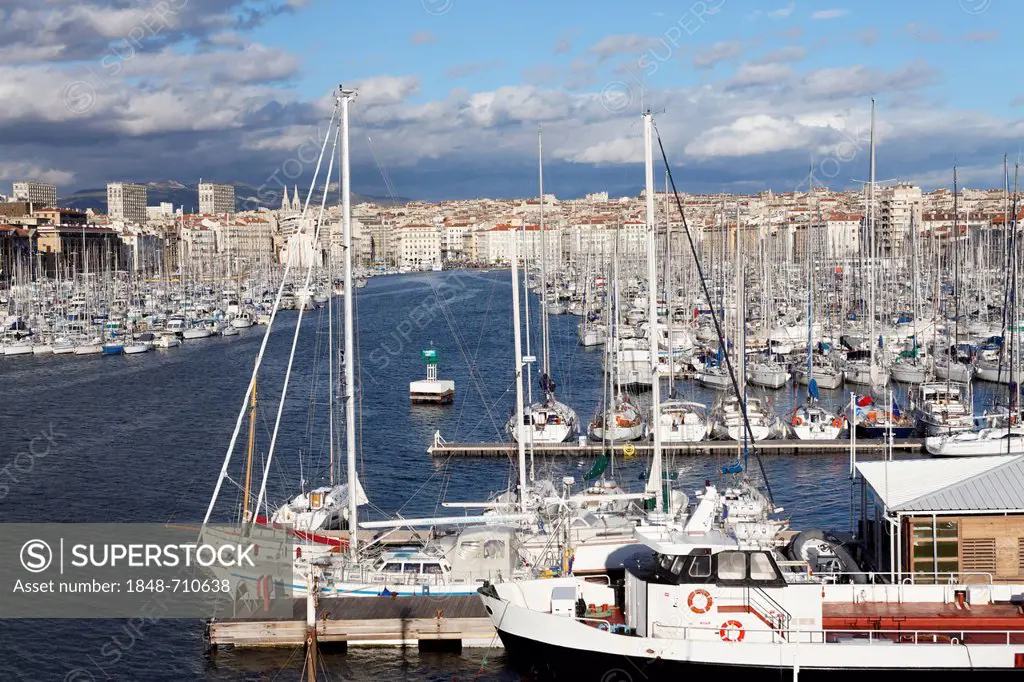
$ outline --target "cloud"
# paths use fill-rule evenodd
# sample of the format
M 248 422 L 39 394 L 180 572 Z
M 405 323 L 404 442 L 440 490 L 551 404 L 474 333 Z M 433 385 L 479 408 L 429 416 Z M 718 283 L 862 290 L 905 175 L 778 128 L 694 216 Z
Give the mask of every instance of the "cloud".
M 943 37 L 941 32 L 926 25 L 916 22 L 910 22 L 903 27 L 902 32 L 910 36 L 917 41 L 922 42 L 938 42 L 942 41 Z
M 553 48 L 553 53 L 558 54 L 566 54 L 572 51 L 573 43 L 578 33 L 578 29 L 575 29 L 564 32 L 560 37 Z
M 726 41 L 719 42 L 699 52 L 694 56 L 693 61 L 694 66 L 699 69 L 711 69 L 720 62 L 740 56 L 743 50 L 743 46 L 741 42 L 737 41 Z
M 789 16 L 796 10 L 796 4 L 795 1 L 789 3 L 787 6 L 766 12 L 768 17 L 774 19 L 781 19 Z
M 636 56 L 646 51 L 658 42 L 656 38 L 635 34 L 620 34 L 607 36 L 588 48 L 587 53 L 594 56 L 601 62 L 611 58 L 626 54 Z
M 410 43 L 414 45 L 428 45 L 436 43 L 436 37 L 433 32 L 424 30 L 425 31 L 419 31 L 413 34 L 410 38 Z
M 761 64 L 766 64 L 786 62 L 798 62 L 803 60 L 806 56 L 806 49 L 800 46 L 789 46 L 780 48 L 767 53 L 757 60 Z
M 743 64 L 726 84 L 726 89 L 731 90 L 757 86 L 774 85 L 787 80 L 792 74 L 790 67 L 780 63 L 768 63 L 766 64 Z
M 802 82 L 805 94 L 815 99 L 840 99 L 858 97 L 866 97 L 878 92 L 893 91 L 903 92 L 935 84 L 939 78 L 939 72 L 919 59 L 889 74 L 860 65 L 848 67 L 822 69 L 807 75 Z
M 830 20 L 844 17 L 849 14 L 849 10 L 845 9 L 827 9 L 823 10 L 818 10 L 811 13 L 810 18 L 813 20 Z

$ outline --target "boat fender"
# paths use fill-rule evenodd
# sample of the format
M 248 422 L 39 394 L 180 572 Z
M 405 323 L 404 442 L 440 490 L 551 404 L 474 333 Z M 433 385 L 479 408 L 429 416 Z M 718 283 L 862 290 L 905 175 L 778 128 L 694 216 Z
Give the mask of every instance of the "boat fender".
M 713 600 L 709 592 L 703 589 L 699 589 L 690 593 L 687 602 L 688 606 L 693 613 L 698 614 L 703 614 L 708 612 L 712 608 Z
M 794 416 L 791 421 L 792 425 L 794 426 L 798 426 L 802 425 L 803 421 L 803 419 L 799 416 Z
M 843 424 L 843 422 L 841 418 L 837 417 L 833 419 L 831 423 L 834 428 L 842 428 Z
M 742 642 L 745 636 L 745 632 L 741 622 L 734 620 L 730 620 L 723 623 L 720 630 L 720 637 L 723 641 L 730 642 Z M 735 637 L 732 636 L 735 632 Z

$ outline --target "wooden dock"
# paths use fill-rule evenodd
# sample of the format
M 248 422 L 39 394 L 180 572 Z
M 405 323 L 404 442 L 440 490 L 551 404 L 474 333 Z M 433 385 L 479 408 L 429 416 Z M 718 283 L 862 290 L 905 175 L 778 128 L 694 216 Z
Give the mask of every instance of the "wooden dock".
M 407 597 L 367 597 L 321 598 L 318 605 L 316 622 L 317 640 L 321 648 L 345 649 L 350 645 L 418 645 L 422 648 L 448 648 L 501 646 L 493 626 L 479 598 L 475 595 L 465 596 Z M 226 647 L 254 648 L 263 647 L 300 647 L 306 644 L 306 602 L 304 598 L 295 600 L 293 617 L 289 619 L 263 620 L 213 620 L 209 622 L 207 634 L 211 648 Z
M 767 440 L 758 442 L 751 450 L 766 455 L 823 455 L 834 456 L 848 454 L 850 450 L 850 440 L 830 440 L 814 441 L 792 440 Z M 426 451 L 434 458 L 513 458 L 517 456 L 517 445 L 513 443 L 451 443 L 437 439 Z M 588 443 L 581 445 L 575 442 L 553 444 L 533 444 L 534 456 L 578 458 L 596 457 L 607 452 L 608 448 L 600 443 Z M 663 456 L 693 456 L 723 454 L 738 451 L 743 445 L 734 441 L 703 441 L 692 444 L 677 444 L 662 445 Z M 617 456 L 634 457 L 649 457 L 653 446 L 649 442 L 615 443 L 614 452 Z M 889 447 L 881 440 L 857 439 L 856 450 L 858 455 L 882 455 Z M 923 442 L 920 438 L 895 439 L 893 446 L 894 453 L 902 454 L 917 454 L 923 451 Z

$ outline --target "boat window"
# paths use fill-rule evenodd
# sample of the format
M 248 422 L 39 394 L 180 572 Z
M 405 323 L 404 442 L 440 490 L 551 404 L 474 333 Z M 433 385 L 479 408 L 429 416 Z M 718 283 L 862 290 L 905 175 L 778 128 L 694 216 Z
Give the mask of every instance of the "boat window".
M 421 573 L 421 568 L 420 564 L 416 563 L 405 563 L 404 566 L 404 573 Z
M 674 575 L 678 576 L 681 572 L 684 564 L 686 560 L 686 556 L 677 556 L 674 560 L 671 567 L 670 572 Z
M 746 554 L 739 552 L 723 552 L 718 555 L 718 577 L 722 580 L 742 580 L 746 579 Z
M 670 555 L 661 555 L 659 563 L 660 568 L 665 571 L 669 571 L 673 563 L 674 557 Z
M 434 563 L 424 563 L 422 567 L 422 573 L 427 574 L 438 575 L 442 573 L 442 570 L 440 564 Z
M 711 574 L 711 557 L 706 555 L 700 556 L 694 556 L 689 569 L 689 576 L 695 578 L 708 578 Z
M 758 552 L 750 554 L 750 578 L 753 580 L 773 580 L 777 577 L 773 566 L 770 559 L 767 554 Z
M 387 572 L 402 572 L 402 564 L 397 562 L 392 562 L 385 564 L 383 570 Z
M 484 558 L 505 558 L 506 554 L 505 547 L 505 543 L 501 540 L 489 540 L 484 543 Z

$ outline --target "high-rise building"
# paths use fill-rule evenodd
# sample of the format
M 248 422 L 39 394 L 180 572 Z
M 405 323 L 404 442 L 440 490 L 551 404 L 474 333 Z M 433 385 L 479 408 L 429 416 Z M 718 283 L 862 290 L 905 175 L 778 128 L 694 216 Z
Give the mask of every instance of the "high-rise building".
M 56 186 L 48 183 L 32 182 L 15 182 L 13 185 L 13 195 L 12 200 L 30 202 L 34 208 L 56 207 L 57 199 L 57 195 Z
M 233 185 L 209 183 L 200 183 L 198 188 L 199 202 L 199 210 L 201 214 L 215 215 L 234 214 L 235 210 L 235 190 Z
M 107 183 L 107 211 L 110 219 L 139 224 L 145 224 L 147 220 L 147 186 L 130 183 L 118 183 Z

